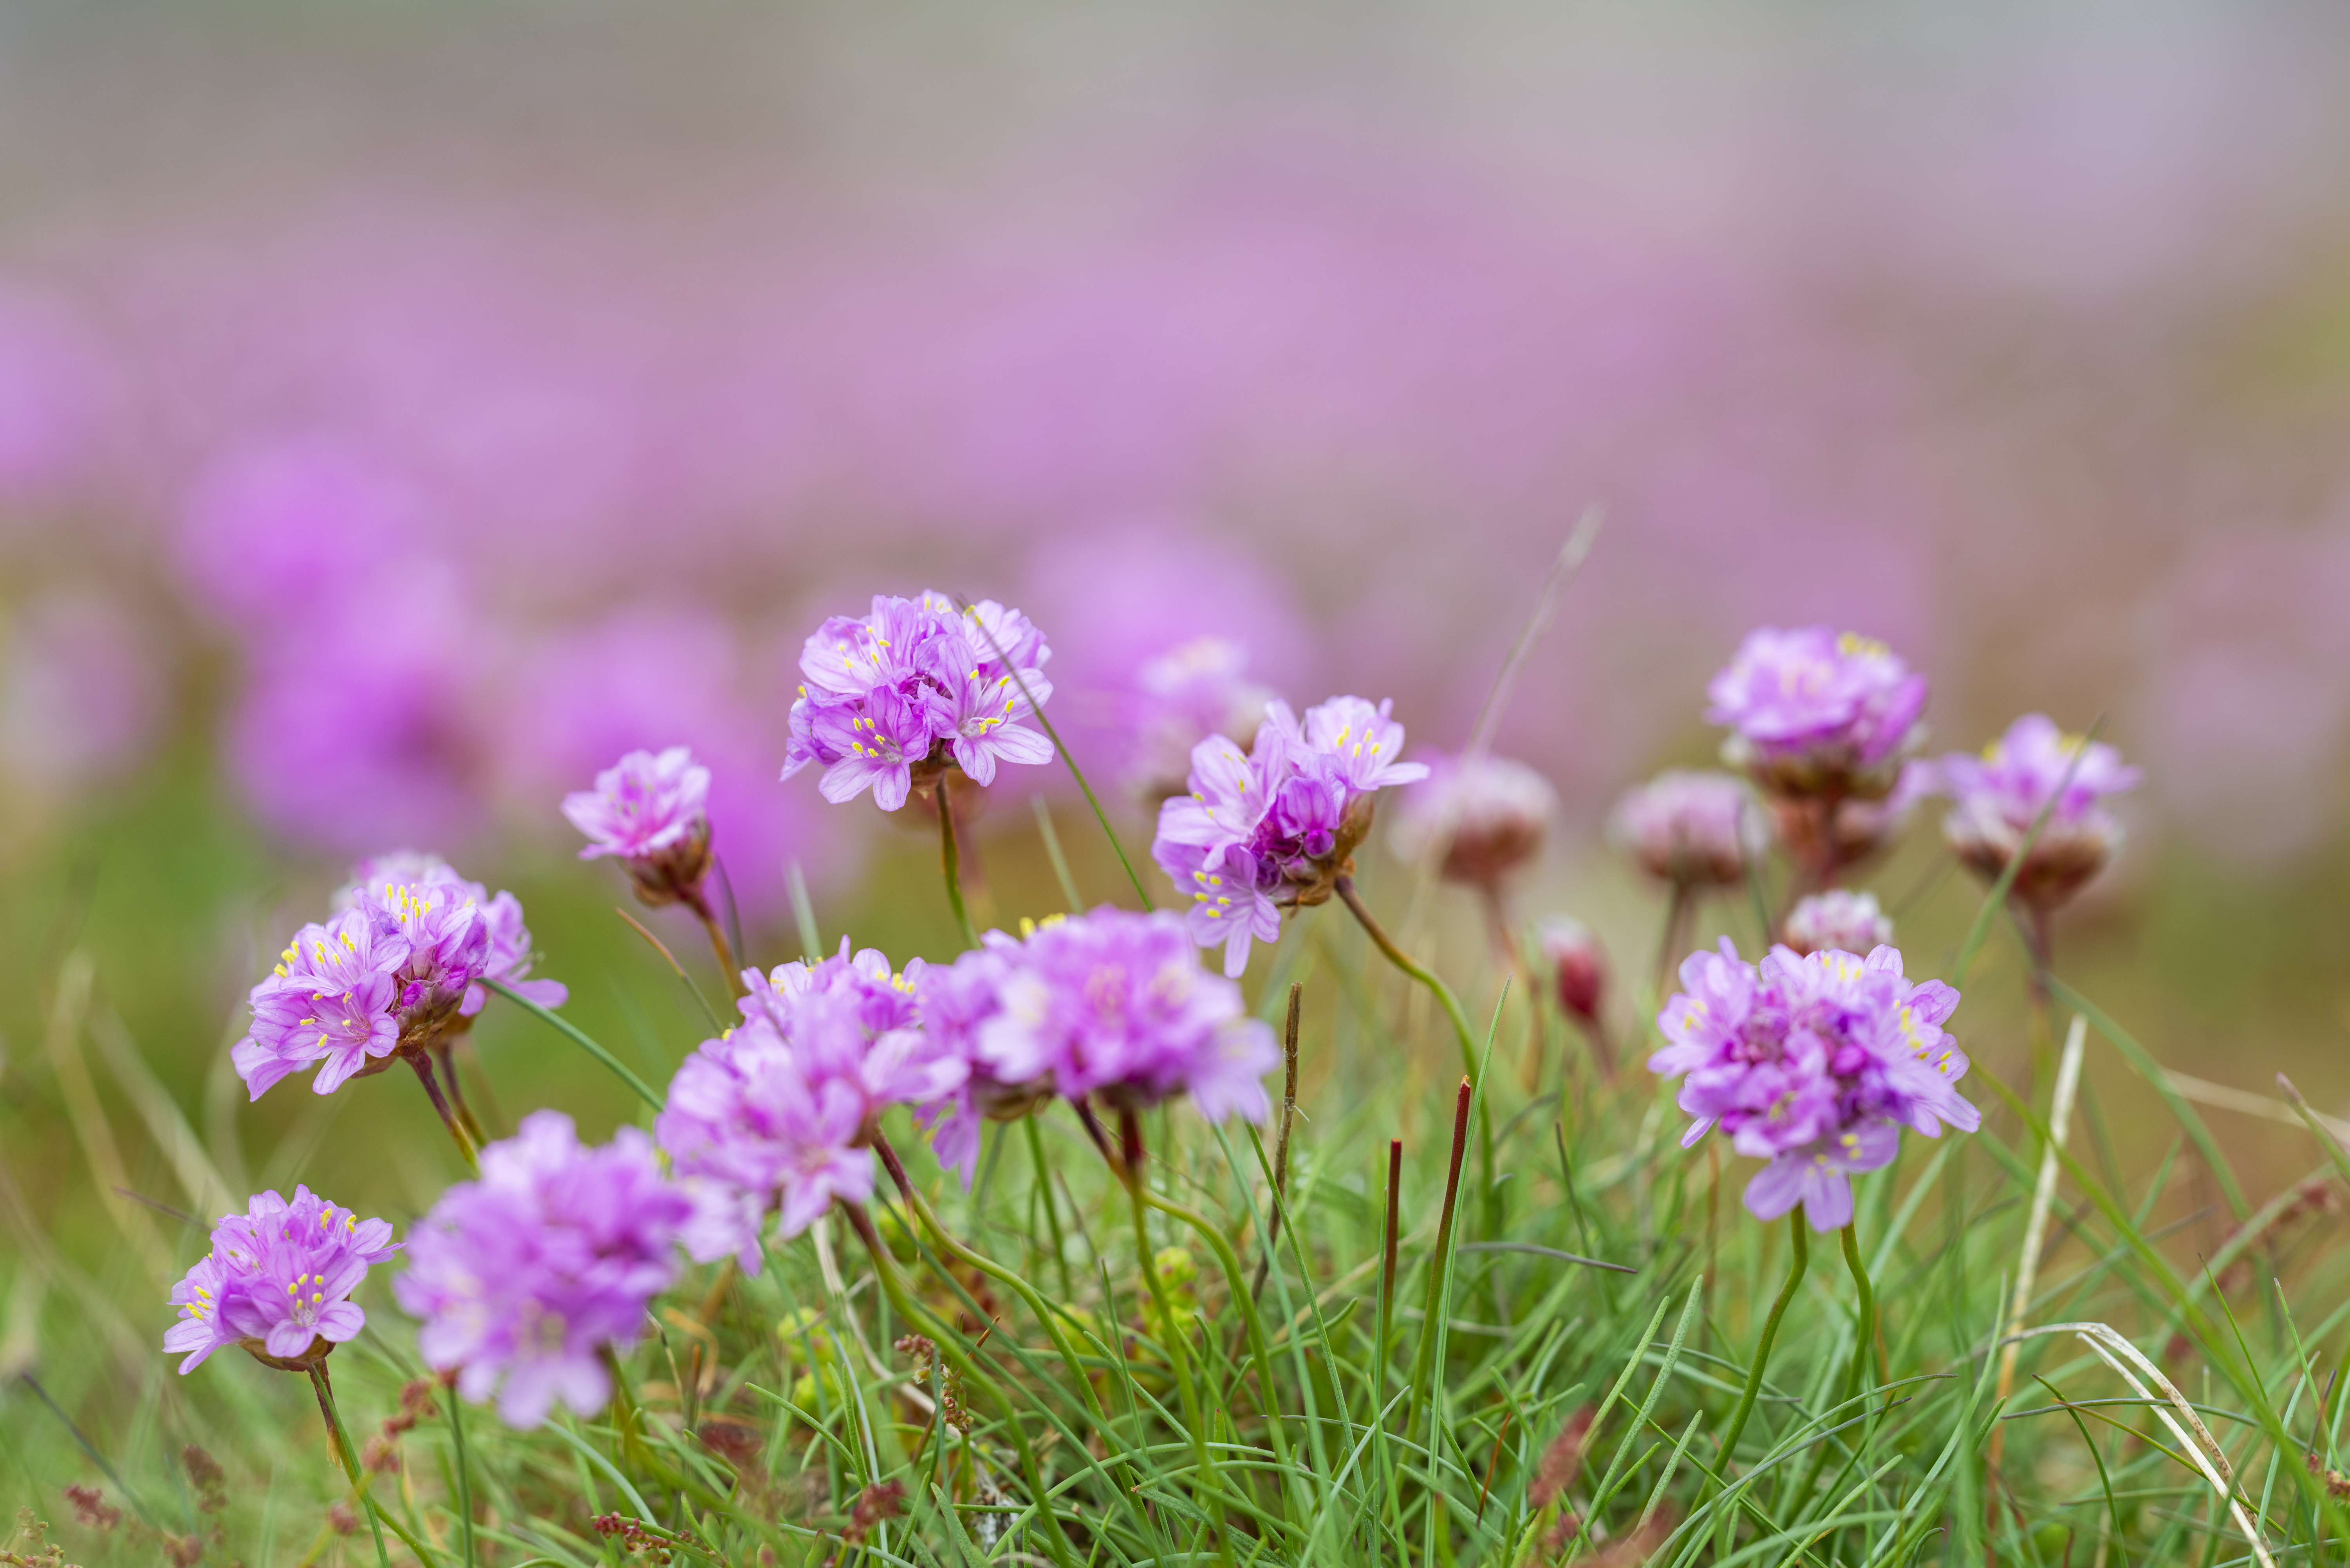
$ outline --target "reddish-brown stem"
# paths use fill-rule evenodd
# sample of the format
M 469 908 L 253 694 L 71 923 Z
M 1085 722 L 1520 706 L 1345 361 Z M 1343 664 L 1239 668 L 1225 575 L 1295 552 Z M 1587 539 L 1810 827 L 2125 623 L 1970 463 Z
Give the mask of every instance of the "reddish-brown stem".
M 1399 1189 L 1403 1147 L 1401 1138 L 1391 1138 L 1388 1155 L 1385 1247 L 1382 1278 L 1382 1301 L 1386 1302 L 1392 1296 L 1399 1239 Z
M 1123 1182 L 1126 1168 L 1116 1151 L 1112 1148 L 1106 1130 L 1086 1099 L 1079 1098 L 1070 1102 L 1086 1131 L 1115 1175 Z
M 1426 1388 L 1433 1366 L 1438 1334 L 1443 1314 L 1443 1297 L 1447 1262 L 1450 1259 L 1461 1177 L 1465 1158 L 1473 1086 L 1465 1075 L 1459 1086 L 1446 1189 L 1430 1268 L 1419 1345 L 1415 1356 L 1411 1397 L 1407 1404 L 1406 1432 L 1412 1430 L 1410 1416 L 1426 1396 Z
M 681 895 L 681 899 L 699 919 L 707 933 L 714 956 L 732 994 L 738 999 L 747 994 L 737 961 L 722 924 L 716 917 L 702 887 L 697 885 Z

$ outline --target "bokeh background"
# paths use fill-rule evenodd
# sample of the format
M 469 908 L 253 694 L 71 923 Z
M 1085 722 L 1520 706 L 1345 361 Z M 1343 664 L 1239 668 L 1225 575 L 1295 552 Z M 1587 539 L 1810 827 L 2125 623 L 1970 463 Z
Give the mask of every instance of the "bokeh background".
M 1145 659 L 1198 633 L 1230 635 L 1292 700 L 1391 695 L 1417 745 L 1458 746 L 1575 519 L 1599 506 L 1606 527 L 1508 702 L 1498 743 L 1556 782 L 1565 817 L 1518 909 L 1591 919 L 1630 979 L 1648 969 L 1659 910 L 1599 836 L 1615 793 L 1660 765 L 1709 760 L 1701 685 L 1751 624 L 1825 619 L 1886 639 L 1931 674 L 1937 742 L 1972 748 L 2031 708 L 2105 732 L 2147 770 L 2121 865 L 2058 929 L 2059 964 L 2175 1066 L 2255 1092 L 2284 1067 L 2326 1108 L 2350 1111 L 2350 16 L 2289 4 L 970 6 L 234 4 L 9 5 L 0 15 L 0 1109 L 12 1280 L 0 1362 L 27 1366 L 57 1334 L 161 1334 L 117 1242 L 140 1226 L 173 1249 L 177 1224 L 109 1188 L 203 1211 L 217 1197 L 172 1140 L 201 1140 L 225 1181 L 312 1179 L 369 1211 L 415 1213 L 452 1173 L 421 1096 L 387 1078 L 319 1102 L 291 1084 L 249 1111 L 225 1061 L 245 990 L 358 853 L 415 845 L 520 894 L 580 1020 L 664 1072 L 701 1033 L 672 976 L 612 915 L 617 879 L 577 862 L 555 803 L 628 746 L 688 741 L 717 769 L 717 838 L 757 953 L 796 953 L 787 868 L 801 867 L 823 931 L 935 956 L 952 945 L 929 837 L 776 778 L 799 641 L 822 616 L 926 586 L 1021 605 L 1052 634 L 1056 716 L 1140 856 L 1118 701 Z M 1087 898 L 1119 896 L 1117 867 L 1057 770 L 1010 775 L 977 830 L 986 898 L 1003 920 L 1061 907 L 1026 796 L 1046 795 Z M 481 1028 L 483 1075 L 504 1116 L 551 1102 L 608 1127 L 629 1106 L 558 1040 L 495 1009 Z M 1964 877 L 1939 879 L 1931 807 L 1881 877 L 1919 972 L 1946 961 L 1975 905 Z M 1971 1045 L 2028 1076 L 2017 955 L 2001 932 L 1976 974 Z M 2307 1163 L 2256 1120 L 2214 1112 L 2222 1139 L 2275 1180 Z M 1462 967 L 1482 961 L 1473 910 L 1440 897 L 1416 929 Z M 1404 868 L 1378 862 L 1365 882 L 1399 909 Z

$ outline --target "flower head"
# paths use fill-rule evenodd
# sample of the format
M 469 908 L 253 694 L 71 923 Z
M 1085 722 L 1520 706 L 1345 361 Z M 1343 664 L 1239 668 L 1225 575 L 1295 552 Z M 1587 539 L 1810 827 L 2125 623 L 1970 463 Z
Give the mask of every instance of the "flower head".
M 951 767 L 982 784 L 992 783 L 998 762 L 1042 763 L 1053 758 L 1049 739 L 1025 722 L 1053 690 L 1041 670 L 1051 655 L 1043 635 L 1024 615 L 983 600 L 959 613 L 944 596 L 928 590 L 915 599 L 877 595 L 868 617 L 829 618 L 805 644 L 799 666 L 805 680 L 790 714 L 785 779 L 815 763 L 825 766 L 820 793 L 838 805 L 869 790 L 882 810 L 898 810 L 917 788 L 926 792 Z
M 687 898 L 698 889 L 710 864 L 710 826 L 706 809 L 712 774 L 682 745 L 655 753 L 635 750 L 597 775 L 594 790 L 567 794 L 561 805 L 565 815 L 590 840 L 578 857 L 618 857 L 629 872 L 640 900 L 654 907 Z
M 684 1242 L 699 1261 L 735 1252 L 748 1270 L 759 1266 L 759 1234 L 767 1213 L 776 1213 L 780 1236 L 797 1235 L 838 1199 L 860 1202 L 871 1195 L 873 1161 L 869 1149 L 881 1111 L 893 1103 L 932 1106 L 959 1090 L 968 1069 L 961 1055 L 916 1027 L 919 966 L 901 975 L 878 950 L 850 955 L 845 940 L 840 953 L 813 965 L 791 962 L 764 976 L 746 971 L 743 1024 L 703 1044 L 679 1069 L 654 1131 L 697 1206 Z
M 2015 897 L 2028 906 L 2046 910 L 2064 904 L 2106 865 L 2123 839 L 2122 827 L 2103 806 L 2104 798 L 2135 788 L 2142 777 L 2112 746 L 2065 734 L 2044 714 L 2021 717 L 1979 757 L 1957 753 L 1941 759 L 1940 780 L 1954 804 L 1943 825 L 1946 836 L 1963 861 L 1988 879 L 1995 879 L 2018 852 L 2043 807 L 2049 818 L 2011 887 Z
M 370 1063 L 388 1057 L 400 1042 L 398 973 L 410 962 L 411 948 L 404 932 L 383 929 L 368 911 L 351 909 L 327 924 L 304 926 L 283 954 L 272 975 L 252 989 L 249 999 L 254 1017 L 249 1033 L 232 1049 L 232 1061 L 255 1100 L 283 1077 L 316 1064 L 320 1066 L 312 1086 L 319 1094 L 330 1093 Z
M 1394 826 L 1394 844 L 1401 857 L 1414 862 L 1441 845 L 1440 874 L 1448 879 L 1480 887 L 1495 887 L 1505 874 L 1534 857 L 1559 806 L 1556 793 L 1544 777 L 1523 763 L 1481 755 L 1437 759 L 1425 783 L 1407 792 Z
M 538 1426 L 558 1398 L 579 1415 L 595 1413 L 611 1391 L 600 1352 L 633 1344 L 642 1333 L 647 1303 L 678 1275 L 675 1243 L 692 1207 L 683 1191 L 664 1179 L 650 1137 L 625 1127 L 605 1147 L 582 1147 L 569 1117 L 552 1110 L 525 1116 L 515 1137 L 483 1149 L 480 1179 L 451 1187 L 410 1238 L 409 1267 L 393 1283 L 401 1308 L 422 1321 L 418 1347 L 435 1370 L 459 1369 L 458 1388 L 466 1399 L 480 1403 L 497 1394 L 501 1417 L 518 1428 Z
M 961 954 L 952 965 L 931 965 L 921 971 L 918 980 L 922 1030 L 937 1048 L 965 1064 L 964 1080 L 948 1098 L 922 1107 L 920 1113 L 930 1132 L 933 1150 L 941 1164 L 959 1170 L 967 1188 L 976 1173 L 983 1121 L 1014 1119 L 1034 1110 L 1054 1093 L 1050 1077 L 1041 1073 L 1008 1079 L 998 1074 L 1015 1070 L 1002 1066 L 982 1047 L 983 1027 L 1001 1012 L 1003 983 L 1025 953 L 1024 944 L 1003 932 L 993 929 L 983 936 L 981 947 Z M 1048 927 L 1066 918 L 1055 916 L 1044 924 Z
M 1251 942 L 1278 938 L 1280 909 L 1326 902 L 1370 827 L 1373 792 L 1383 786 L 1414 783 L 1428 775 L 1424 764 L 1399 761 L 1405 732 L 1388 715 L 1389 706 L 1341 696 L 1308 711 L 1302 722 L 1280 701 L 1272 702 L 1248 752 L 1224 735 L 1212 735 L 1193 747 L 1188 794 L 1162 802 L 1152 857 L 1192 901 L 1185 920 L 1198 946 L 1225 948 L 1228 977 L 1243 973 Z
M 353 867 L 350 879 L 334 895 L 333 907 L 338 913 L 369 901 L 372 891 L 390 887 L 448 886 L 445 901 L 453 907 L 471 906 L 480 910 L 488 933 L 482 978 L 498 980 L 530 1000 L 546 1007 L 561 1006 L 567 999 L 567 988 L 558 981 L 529 978 L 535 961 L 534 947 L 518 898 L 504 889 L 492 897 L 483 884 L 465 878 L 442 858 L 430 853 L 403 849 L 361 860 Z M 477 982 L 468 986 L 458 1012 L 466 1019 L 477 1014 L 487 1002 L 488 989 Z
M 1782 931 L 1787 947 L 1801 956 L 1829 950 L 1855 952 L 1871 951 L 1892 941 L 1895 928 L 1872 892 L 1834 889 L 1801 898 L 1787 916 Z
M 349 1299 L 371 1264 L 387 1261 L 397 1249 L 390 1223 L 378 1218 L 366 1220 L 299 1186 L 290 1202 L 273 1189 L 252 1196 L 246 1214 L 224 1216 L 212 1231 L 210 1250 L 170 1294 L 182 1315 L 162 1342 L 167 1353 L 189 1353 L 179 1369 L 184 1375 L 219 1348 L 235 1344 L 277 1363 L 308 1364 L 356 1335 L 366 1321 L 363 1310 Z
M 1610 820 L 1610 835 L 1649 876 L 1687 889 L 1743 883 L 1750 864 L 1767 841 L 1768 827 L 1749 787 L 1727 773 L 1669 769 L 1620 796 Z
M 1205 1116 L 1216 1121 L 1234 1113 L 1262 1122 L 1269 1108 L 1261 1079 L 1280 1059 L 1271 1028 L 1246 1013 L 1238 985 L 1201 971 L 1182 919 L 1167 912 L 1146 915 L 1105 907 L 1039 927 L 1005 961 L 997 992 L 999 1009 L 977 1026 L 975 1051 L 997 1082 L 1014 1085 L 1049 1081 L 1055 1092 L 1074 1100 L 1097 1094 L 1120 1109 L 1135 1109 L 1187 1092 Z
M 1248 654 L 1239 643 L 1212 636 L 1195 639 L 1147 661 L 1140 669 L 1123 719 L 1135 746 L 1128 780 L 1136 795 L 1149 805 L 1183 794 L 1192 748 L 1212 734 L 1234 736 L 1243 747 L 1252 743 L 1274 693 L 1247 676 Z
M 1832 949 L 1804 955 L 1777 947 L 1758 965 L 1745 964 L 1726 937 L 1716 952 L 1694 952 L 1680 968 L 1681 986 L 1657 1020 L 1668 1044 L 1648 1059 L 1652 1072 L 1686 1078 L 1677 1103 L 1697 1118 L 1683 1141 L 1690 1145 L 1718 1123 L 1730 1133 L 1737 1152 L 1771 1162 L 1746 1188 L 1745 1203 L 1758 1218 L 1774 1219 L 1802 1202 L 1813 1229 L 1825 1232 L 1849 1222 L 1853 1205 L 1846 1176 L 1877 1168 L 1894 1158 L 1901 1127 L 1936 1137 L 1944 1124 L 1970 1131 L 1980 1125 L 1980 1114 L 1954 1088 L 1970 1064 L 1942 1026 L 1959 1002 L 1958 992 L 1938 981 L 1908 981 L 1898 950 L 1880 945 L 1866 960 Z
M 1821 626 L 1789 629 L 1757 628 L 1709 685 L 1708 722 L 1732 727 L 1723 757 L 1771 794 L 1794 796 L 1881 796 L 1892 788 L 1902 761 L 1924 743 L 1921 717 L 1928 682 L 1882 642 Z

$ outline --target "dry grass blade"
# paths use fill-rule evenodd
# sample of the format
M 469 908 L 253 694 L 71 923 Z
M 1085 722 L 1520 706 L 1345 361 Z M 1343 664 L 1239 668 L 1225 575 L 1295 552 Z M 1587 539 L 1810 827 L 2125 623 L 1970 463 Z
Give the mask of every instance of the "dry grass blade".
M 75 950 L 62 963 L 47 1035 L 47 1051 L 73 1129 L 111 1218 L 150 1275 L 160 1283 L 172 1277 L 171 1256 L 145 1210 L 118 1195 L 136 1185 L 130 1178 L 81 1051 L 81 1037 L 88 1012 L 94 982 L 94 961 L 86 950 Z
M 2136 1345 L 2108 1324 L 2091 1321 L 2044 1325 L 2013 1336 L 2022 1339 L 2063 1333 L 2073 1333 L 2114 1370 L 2155 1413 L 2226 1506 L 2262 1568 L 2276 1568 L 2261 1533 L 2236 1495 L 2233 1469 L 2221 1447 L 2182 1393 Z M 2161 1391 L 2161 1402 L 2147 1388 L 2148 1382 Z
M 2068 1029 L 2060 1061 L 2050 1109 L 2048 1140 L 2043 1150 L 2018 1266 L 2015 1288 L 1995 1390 L 1995 1402 L 2002 1407 L 2012 1391 L 2024 1317 L 2031 1302 L 2059 1170 L 2059 1152 L 2065 1141 L 2085 1043 L 2087 1020 L 2076 1012 Z M 1989 1463 L 1997 1467 L 2004 1434 L 2002 1428 L 1993 1431 L 1989 1450 Z

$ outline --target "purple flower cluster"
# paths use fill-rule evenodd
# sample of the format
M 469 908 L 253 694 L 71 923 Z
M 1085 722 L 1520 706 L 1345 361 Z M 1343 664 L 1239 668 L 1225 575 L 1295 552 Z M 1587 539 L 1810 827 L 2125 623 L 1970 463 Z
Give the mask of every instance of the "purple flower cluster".
M 1708 722 L 1731 726 L 1723 757 L 1771 794 L 1793 796 L 1882 796 L 1893 787 L 1903 760 L 1924 743 L 1921 718 L 1928 683 L 1884 643 L 1823 626 L 1794 628 L 1757 628 L 1709 685 Z
M 1139 1109 L 1187 1092 L 1204 1116 L 1219 1121 L 1232 1114 L 1262 1122 L 1269 1108 L 1261 1080 L 1280 1060 L 1271 1027 L 1247 1014 L 1239 986 L 1203 970 L 1183 920 L 1169 912 L 1143 914 L 1107 907 L 1042 924 L 1020 944 L 1005 942 L 958 962 L 993 988 L 994 1007 L 973 1021 L 970 1004 L 944 1033 L 971 1053 L 974 1074 L 1017 1095 L 1041 1085 L 1075 1102 L 1096 1095 L 1120 1110 Z
M 329 1094 L 352 1076 L 378 1071 L 399 1047 L 429 1044 L 478 1012 L 488 999 L 483 978 L 499 979 L 545 1005 L 558 1005 L 568 994 L 558 981 L 528 980 L 530 940 L 518 901 L 504 891 L 493 898 L 435 857 L 405 851 L 359 863 L 329 922 L 302 927 L 275 969 L 250 994 L 253 1026 L 231 1055 L 254 1100 L 286 1075 L 315 1064 L 314 1091 Z
M 278 1364 L 308 1365 L 355 1336 L 365 1323 L 364 1311 L 349 1299 L 371 1264 L 386 1262 L 399 1247 L 388 1220 L 364 1220 L 299 1186 L 290 1202 L 273 1189 L 251 1196 L 246 1214 L 223 1216 L 211 1233 L 210 1249 L 170 1294 L 182 1315 L 162 1342 L 166 1353 L 188 1353 L 179 1370 L 184 1375 L 224 1345 L 239 1345 Z
M 591 841 L 578 855 L 582 860 L 608 856 L 621 859 L 644 903 L 659 906 L 696 897 L 709 867 L 711 830 L 707 812 L 712 774 L 683 746 L 671 746 L 659 753 L 633 750 L 597 775 L 594 790 L 567 793 L 562 803 L 563 815 Z
M 1687 1075 L 1677 1103 L 1698 1118 L 1682 1141 L 1687 1147 L 1719 1122 L 1741 1154 L 1770 1161 L 1745 1189 L 1745 1205 L 1760 1219 L 1776 1219 L 1802 1202 L 1815 1231 L 1848 1224 L 1854 1212 L 1847 1175 L 1879 1168 L 1893 1158 L 1904 1125 L 1932 1137 L 1946 1124 L 1969 1132 L 1980 1126 L 1980 1114 L 1953 1086 L 1968 1069 L 1968 1058 L 1942 1027 L 1960 998 L 1939 981 L 1908 981 L 1898 950 L 1880 945 L 1865 960 L 1833 949 L 1804 956 L 1777 947 L 1756 966 L 1744 963 L 1726 937 L 1718 952 L 1694 952 L 1680 967 L 1681 986 L 1657 1020 L 1669 1044 L 1648 1058 L 1649 1069 L 1666 1077 Z
M 1787 946 L 1800 955 L 1833 950 L 1853 952 L 1871 951 L 1892 941 L 1895 929 L 1872 892 L 1834 889 L 1799 898 L 1783 921 L 1783 937 Z
M 1556 792 L 1545 777 L 1522 763 L 1487 755 L 1454 757 L 1439 756 L 1430 764 L 1427 782 L 1407 792 L 1394 824 L 1393 841 L 1399 857 L 1415 863 L 1441 845 L 1439 872 L 1447 879 L 1482 888 L 1497 888 L 1503 876 L 1534 857 L 1559 807 Z
M 1672 769 L 1627 792 L 1618 801 L 1610 818 L 1610 835 L 1651 877 L 1683 888 L 1736 885 L 1745 880 L 1750 861 L 1760 854 L 1767 839 L 1768 827 L 1750 788 L 1740 779 L 1723 773 Z
M 608 1146 L 583 1147 L 568 1116 L 543 1109 L 525 1118 L 516 1136 L 483 1149 L 480 1179 L 452 1186 L 411 1234 L 408 1269 L 393 1283 L 400 1307 L 422 1322 L 418 1348 L 435 1370 L 460 1369 L 457 1387 L 469 1401 L 483 1402 L 496 1393 L 501 1417 L 518 1428 L 538 1426 L 558 1398 L 582 1416 L 603 1407 L 611 1390 L 601 1355 L 606 1346 L 627 1347 L 640 1337 L 650 1300 L 678 1276 L 676 1243 L 692 1206 L 685 1194 L 664 1178 L 651 1139 L 637 1128 L 622 1127 Z
M 2016 854 L 2042 810 L 2054 803 L 2044 827 L 2012 886 L 2015 898 L 2029 906 L 2046 910 L 2065 902 L 2106 863 L 2122 840 L 2121 826 L 2101 805 L 2105 797 L 2132 790 L 2140 781 L 2139 769 L 2124 764 L 2116 749 L 2099 742 L 2084 747 L 2084 737 L 2066 734 L 2047 716 L 2035 713 L 2018 718 L 1980 757 L 1953 753 L 1939 762 L 1940 783 L 1954 801 L 1944 825 L 1946 837 L 1964 862 L 1987 878 L 1996 878 Z
M 1152 857 L 1191 901 L 1186 920 L 1201 947 L 1225 947 L 1227 976 L 1243 973 L 1251 941 L 1277 940 L 1281 909 L 1325 902 L 1370 827 L 1371 794 L 1382 787 L 1413 783 L 1429 775 L 1425 765 L 1400 761 L 1405 730 L 1390 717 L 1390 705 L 1344 695 L 1307 710 L 1302 723 L 1284 702 L 1272 702 L 1248 752 L 1224 735 L 1212 735 L 1193 748 L 1187 794 L 1161 804 Z
M 813 965 L 791 962 L 764 976 L 746 971 L 742 1023 L 702 1045 L 676 1073 L 655 1133 L 696 1205 L 685 1244 L 698 1261 L 735 1253 L 747 1270 L 759 1266 L 759 1234 L 770 1211 L 778 1214 L 780 1237 L 797 1235 L 839 1199 L 862 1203 L 873 1189 L 872 1139 L 880 1112 L 891 1104 L 931 1105 L 958 1090 L 967 1072 L 962 1058 L 918 1028 L 917 993 L 922 971 L 898 974 L 878 950 L 850 954 L 845 939 L 839 954 Z
M 1141 664 L 1124 719 L 1134 747 L 1128 777 L 1135 794 L 1150 806 L 1184 792 L 1192 748 L 1211 735 L 1237 737 L 1244 746 L 1252 742 L 1274 693 L 1249 677 L 1247 649 L 1227 638 L 1209 636 L 1194 639 Z
M 790 711 L 785 779 L 816 763 L 824 766 L 819 790 L 828 801 L 842 804 L 870 789 L 882 810 L 898 811 L 914 790 L 929 788 L 951 766 L 981 785 L 992 784 L 997 763 L 1047 763 L 1055 754 L 1047 736 L 1024 723 L 1053 690 L 1041 670 L 1051 655 L 1042 633 L 1024 616 L 988 599 L 959 614 L 945 596 L 928 590 L 915 599 L 877 595 L 868 617 L 831 617 L 806 643 L 798 664 L 805 681 Z

